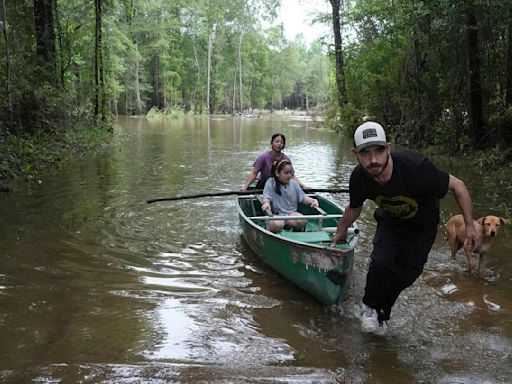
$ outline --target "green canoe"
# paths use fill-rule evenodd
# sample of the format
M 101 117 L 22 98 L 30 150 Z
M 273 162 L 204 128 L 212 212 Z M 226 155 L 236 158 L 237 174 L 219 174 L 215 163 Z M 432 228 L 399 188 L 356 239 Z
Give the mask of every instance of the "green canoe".
M 279 216 L 268 217 L 261 210 L 261 205 L 255 195 L 239 196 L 237 200 L 240 221 L 244 238 L 253 252 L 262 260 L 286 279 L 292 282 L 325 305 L 331 305 L 340 303 L 344 296 L 347 284 L 351 274 L 353 264 L 354 250 L 357 240 L 357 230 L 355 226 L 349 229 L 348 243 L 338 244 L 335 249 L 330 247 L 331 240 L 339 219 L 343 213 L 343 209 L 334 203 L 319 195 L 311 195 L 319 200 L 319 209 L 300 204 L 299 211 L 304 215 L 308 222 L 305 232 L 295 232 L 284 230 L 277 234 L 271 232 L 266 229 L 266 221 L 275 219 L 284 218 Z

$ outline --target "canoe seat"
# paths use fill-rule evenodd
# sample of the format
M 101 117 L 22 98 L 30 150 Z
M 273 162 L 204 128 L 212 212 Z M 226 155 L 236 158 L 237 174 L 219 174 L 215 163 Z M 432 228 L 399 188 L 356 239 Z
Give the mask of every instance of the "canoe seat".
M 291 240 L 304 242 L 309 243 L 314 243 L 327 242 L 331 241 L 330 237 L 328 233 L 322 231 L 310 232 L 301 232 L 283 231 L 279 234 L 286 238 Z

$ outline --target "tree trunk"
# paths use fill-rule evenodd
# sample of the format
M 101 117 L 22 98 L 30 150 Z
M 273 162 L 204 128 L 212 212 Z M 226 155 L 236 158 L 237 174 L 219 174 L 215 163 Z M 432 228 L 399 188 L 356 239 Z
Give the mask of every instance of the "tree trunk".
M 100 0 L 99 11 L 100 18 L 99 21 L 99 27 L 98 31 L 99 35 L 99 80 L 100 100 L 100 110 L 99 110 L 102 120 L 105 120 L 106 116 L 106 111 L 105 107 L 106 103 L 106 99 L 104 69 L 104 53 L 102 43 L 102 8 L 103 0 Z
M 506 80 L 506 103 L 508 108 L 512 108 L 512 6 L 509 10 L 508 34 L 508 38 L 507 45 L 508 43 L 507 57 Z
M 101 0 L 95 0 L 95 12 L 96 16 L 95 35 L 95 43 L 94 66 L 95 95 L 94 110 L 94 116 L 97 118 L 99 114 L 100 93 L 99 90 L 99 50 L 100 49 L 99 44 L 99 30 L 101 26 Z
M 423 119 L 423 104 L 421 88 L 421 54 L 418 47 L 418 41 L 416 33 L 414 32 L 413 44 L 415 61 L 414 72 L 414 78 L 416 94 L 416 100 L 417 104 L 416 113 L 417 113 L 416 118 L 415 136 L 416 138 L 414 142 L 418 143 L 424 140 L 425 138 Z
M 202 98 L 200 104 L 200 108 L 197 107 L 196 95 L 199 88 L 200 78 L 200 66 L 199 61 L 197 55 L 197 51 L 196 44 L 195 35 L 193 35 L 193 47 L 194 57 L 196 65 L 197 71 L 196 78 L 196 82 L 192 95 L 192 99 L 191 101 L 194 107 L 194 111 L 202 113 Z
M 136 43 L 135 47 L 136 51 L 135 65 L 135 69 L 134 73 L 135 79 L 134 78 L 135 84 L 135 97 L 136 101 L 135 106 L 135 114 L 137 115 L 141 115 L 142 113 L 142 103 L 140 91 L 140 86 L 139 65 L 139 59 L 138 46 Z
M 483 120 L 483 107 L 481 83 L 481 74 L 478 39 L 478 27 L 472 3 L 466 4 L 466 33 L 468 60 L 469 84 L 470 108 L 470 121 L 469 140 L 474 148 L 479 148 L 483 147 L 488 138 L 486 138 L 486 133 Z
M 211 114 L 210 97 L 211 74 L 211 60 L 212 50 L 213 40 L 215 32 L 215 25 L 214 25 L 211 32 L 208 37 L 208 41 L 207 68 L 207 93 L 206 98 L 207 108 L 208 114 Z
M 139 62 L 139 56 L 138 45 L 137 41 L 136 36 L 132 29 L 133 16 L 135 12 L 135 5 L 133 0 L 129 0 L 131 1 L 124 4 L 128 4 L 127 18 L 127 22 L 130 27 L 130 33 L 134 48 L 135 52 L 134 57 L 134 68 L 133 79 L 135 90 L 135 115 L 142 115 L 142 102 L 140 92 Z M 125 96 L 125 114 L 131 113 L 132 108 L 131 101 L 131 95 L 130 97 L 126 91 Z M 126 81 L 127 81 L 126 88 L 127 90 L 130 89 L 131 81 L 131 76 L 127 76 Z
M 165 109 L 167 106 L 166 83 L 166 78 L 165 63 L 163 63 L 159 59 L 159 65 L 161 73 L 162 79 L 161 83 L 162 103 L 162 109 Z M 161 57 L 163 58 L 165 54 L 165 50 L 164 33 L 165 35 L 163 20 L 164 22 L 164 11 L 161 7 L 160 24 L 160 35 Z M 171 93 L 171 107 L 172 105 L 172 91 Z M 164 67 L 163 69 L 160 67 Z
M 273 74 L 272 77 L 272 88 L 271 93 L 272 91 L 271 98 L 271 114 L 273 114 L 274 108 L 274 94 L 276 87 L 276 75 Z
M 53 0 L 33 0 L 34 12 L 34 23 L 35 29 L 36 51 L 39 66 L 44 70 L 42 76 L 43 80 L 53 82 L 56 70 L 56 63 L 55 40 L 53 20 Z
M 155 106 L 163 110 L 164 106 L 161 95 L 162 95 L 162 86 L 161 81 L 160 57 L 155 54 L 151 61 L 151 66 L 152 70 L 150 72 L 151 79 L 153 91 L 151 101 L 152 106 Z
M 308 91 L 306 87 L 305 88 L 304 92 L 305 96 L 305 104 L 306 114 L 309 115 L 309 102 Z
M 130 111 L 131 107 L 130 102 L 130 98 L 128 92 L 125 92 L 125 107 L 124 114 L 128 115 L 128 114 L 132 112 Z M 127 73 L 125 77 L 125 89 L 128 90 L 130 86 L 131 82 L 131 80 L 130 76 L 127 70 Z
M 332 10 L 333 30 L 335 42 L 335 53 L 336 75 L 336 81 L 338 100 L 338 105 L 341 107 L 347 103 L 347 99 L 345 82 L 344 73 L 344 66 L 342 45 L 342 41 L 340 19 L 340 6 L 341 0 L 329 0 L 332 6 Z
M 236 105 L 236 76 L 237 78 L 236 67 L 234 73 L 233 86 L 232 103 L 232 115 L 235 115 Z
M 95 95 L 95 105 L 94 114 L 96 118 L 98 117 L 105 118 L 105 109 L 104 86 L 103 66 L 102 41 L 102 0 L 95 0 L 96 25 L 95 26 L 95 52 L 94 69 L 95 73 L 94 77 L 96 90 Z
M 248 108 L 251 113 L 253 112 L 252 99 L 251 95 L 252 93 L 252 87 L 253 81 L 251 78 L 248 88 Z
M 52 0 L 54 9 L 55 17 L 55 24 L 57 28 L 57 35 L 59 50 L 59 71 L 60 85 L 64 88 L 65 80 L 65 73 L 66 67 L 64 61 L 64 51 L 62 39 L 62 27 L 61 29 L 59 14 L 57 6 L 57 0 Z
M 243 34 L 244 33 L 240 32 L 239 42 L 238 49 L 238 58 L 239 78 L 239 93 L 240 105 L 239 103 L 240 109 L 240 113 L 244 112 L 243 111 L 243 89 L 242 70 L 241 49 Z
M 8 101 L 9 115 L 9 128 L 13 129 L 14 116 L 12 98 L 10 87 L 11 85 L 11 73 L 10 50 L 10 43 L 8 38 L 7 27 L 7 16 L 6 11 L 5 0 L 2 0 L 2 7 L 0 11 L 0 20 L 2 24 L 2 31 L 5 43 L 5 63 L 6 79 L 5 83 L 6 93 Z M 2 136 L 6 133 L 3 130 L 3 126 L 4 125 L 0 124 L 0 136 Z

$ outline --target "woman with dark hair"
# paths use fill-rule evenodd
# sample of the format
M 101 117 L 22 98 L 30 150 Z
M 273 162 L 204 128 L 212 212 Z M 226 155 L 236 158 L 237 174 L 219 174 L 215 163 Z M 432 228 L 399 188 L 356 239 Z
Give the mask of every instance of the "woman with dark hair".
M 243 185 L 242 190 L 247 190 L 251 184 L 259 175 L 258 182 L 256 186 L 257 189 L 263 189 L 265 183 L 272 175 L 272 167 L 275 161 L 287 160 L 291 162 L 290 158 L 281 151 L 285 148 L 286 140 L 285 136 L 281 133 L 275 133 L 272 137 L 270 142 L 271 146 L 271 150 L 263 153 L 257 158 L 253 164 L 253 169 Z

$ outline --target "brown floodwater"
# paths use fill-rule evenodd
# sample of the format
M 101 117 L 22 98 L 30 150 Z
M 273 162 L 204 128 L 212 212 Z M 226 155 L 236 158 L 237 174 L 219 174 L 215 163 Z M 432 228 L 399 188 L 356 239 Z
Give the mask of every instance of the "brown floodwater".
M 345 187 L 354 164 L 350 141 L 300 118 L 236 119 L 219 116 L 152 121 L 141 118 L 119 118 L 114 141 L 94 154 L 78 158 L 64 168 L 42 178 L 40 184 L 19 187 L 17 191 L 0 195 L 0 382 L 5 383 L 275 383 L 508 383 L 512 381 L 512 229 L 504 227 L 496 239 L 487 261 L 484 279 L 464 271 L 466 261 L 462 254 L 452 262 L 441 227 L 422 277 L 401 295 L 393 311 L 387 335 L 380 337 L 361 333 L 353 308 L 362 298 L 373 230 L 372 204 L 368 202 L 358 223 L 361 233 L 355 257 L 354 272 L 346 299 L 339 307 L 326 308 L 264 266 L 249 249 L 241 236 L 234 196 L 146 204 L 150 198 L 239 189 L 250 171 L 253 159 L 269 147 L 270 134 L 280 131 L 287 136 L 286 152 L 291 156 L 298 176 L 310 187 Z M 442 166 L 466 181 L 475 198 L 475 217 L 490 213 L 505 216 L 512 203 L 511 177 L 502 181 L 459 160 Z M 459 211 L 451 195 L 442 201 L 443 219 Z M 346 194 L 326 195 L 342 205 L 348 203 Z

